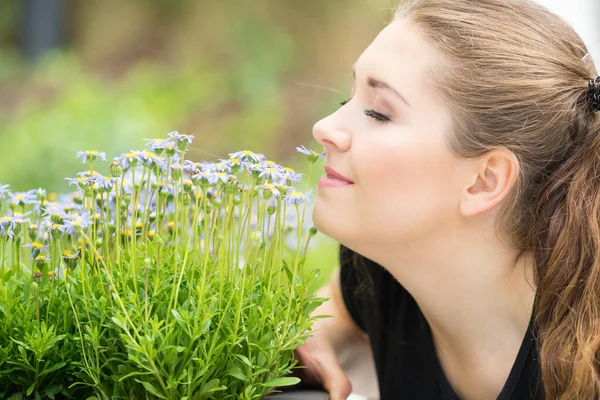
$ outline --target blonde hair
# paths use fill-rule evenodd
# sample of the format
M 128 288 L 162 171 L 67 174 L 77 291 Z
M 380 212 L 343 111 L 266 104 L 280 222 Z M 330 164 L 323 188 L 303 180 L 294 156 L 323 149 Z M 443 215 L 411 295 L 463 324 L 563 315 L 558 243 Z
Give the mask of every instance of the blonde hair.
M 541 375 L 545 397 L 549 399 L 596 399 L 600 397 L 600 117 L 590 109 L 589 82 L 597 74 L 592 63 L 586 63 L 584 57 L 588 52 L 582 40 L 570 26 L 545 8 L 529 0 L 409 0 L 398 8 L 396 16 L 415 23 L 439 54 L 440 64 L 431 71 L 432 89 L 438 91 L 453 113 L 454 127 L 445 144 L 456 156 L 476 157 L 494 148 L 507 148 L 518 158 L 521 168 L 518 183 L 505 204 L 499 226 L 509 232 L 519 250 L 534 253 L 536 294 L 534 318 L 539 348 Z

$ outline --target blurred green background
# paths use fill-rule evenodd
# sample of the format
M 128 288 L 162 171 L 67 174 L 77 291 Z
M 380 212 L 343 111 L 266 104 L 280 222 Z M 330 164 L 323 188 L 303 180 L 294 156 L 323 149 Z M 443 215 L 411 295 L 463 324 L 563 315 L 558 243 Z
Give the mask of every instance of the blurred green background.
M 351 85 L 351 65 L 391 17 L 394 0 L 86 0 L 52 0 L 54 17 L 59 16 L 60 45 L 53 50 L 31 55 L 32 36 L 49 12 L 35 14 L 36 7 L 48 0 L 1 0 L 0 8 L 0 183 L 8 183 L 14 191 L 42 187 L 50 191 L 63 192 L 69 190 L 64 178 L 80 171 L 81 165 L 75 157 L 75 151 L 90 149 L 106 151 L 109 159 L 123 152 L 143 148 L 143 138 L 164 137 L 166 133 L 175 130 L 196 136 L 190 157 L 196 161 L 222 158 L 232 151 L 247 149 L 266 154 L 270 159 L 303 172 L 306 165 L 294 148 L 301 145 L 320 150 L 311 133 L 313 124 L 339 106 L 339 102 L 346 99 Z M 309 254 L 308 265 L 323 269 L 322 281 L 326 280 L 330 268 L 337 263 L 337 245 L 320 233 L 315 240 L 318 244 Z

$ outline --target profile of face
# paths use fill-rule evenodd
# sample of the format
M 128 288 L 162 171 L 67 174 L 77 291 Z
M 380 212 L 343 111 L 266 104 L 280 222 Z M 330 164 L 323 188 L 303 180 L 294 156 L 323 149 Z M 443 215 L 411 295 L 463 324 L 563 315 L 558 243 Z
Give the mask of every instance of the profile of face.
M 444 137 L 451 133 L 452 121 L 449 109 L 436 94 L 430 82 L 429 71 L 439 62 L 433 48 L 420 33 L 417 26 L 405 20 L 397 19 L 384 28 L 358 59 L 354 67 L 354 83 L 349 101 L 335 112 L 315 124 L 312 135 L 325 148 L 325 165 L 352 182 L 348 185 L 335 185 L 335 181 L 321 179 L 313 212 L 314 225 L 323 233 L 356 251 L 374 247 L 422 244 L 452 225 L 460 217 L 459 202 L 462 186 L 455 181 L 460 162 L 445 146 Z

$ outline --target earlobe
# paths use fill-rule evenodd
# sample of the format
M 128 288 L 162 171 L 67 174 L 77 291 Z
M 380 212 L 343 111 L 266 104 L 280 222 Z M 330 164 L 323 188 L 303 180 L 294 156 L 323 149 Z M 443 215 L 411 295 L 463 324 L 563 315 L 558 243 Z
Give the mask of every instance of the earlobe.
M 519 164 L 513 153 L 507 150 L 502 149 L 500 150 L 493 150 L 480 157 L 479 162 L 474 164 L 473 178 L 463 192 L 460 205 L 460 211 L 462 215 L 466 217 L 479 215 L 493 209 L 505 199 L 513 188 L 518 176 Z

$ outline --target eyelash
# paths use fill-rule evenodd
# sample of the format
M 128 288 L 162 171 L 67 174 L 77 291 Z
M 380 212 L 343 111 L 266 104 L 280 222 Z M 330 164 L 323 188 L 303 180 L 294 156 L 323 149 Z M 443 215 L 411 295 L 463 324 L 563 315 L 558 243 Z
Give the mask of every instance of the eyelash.
M 365 109 L 364 111 L 365 115 L 377 121 L 383 123 L 387 123 L 389 120 L 390 122 L 389 118 L 371 109 Z M 351 100 L 341 101 L 340 105 L 343 106 L 349 102 Z

